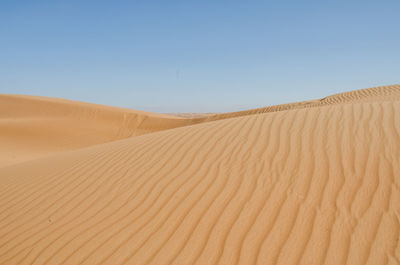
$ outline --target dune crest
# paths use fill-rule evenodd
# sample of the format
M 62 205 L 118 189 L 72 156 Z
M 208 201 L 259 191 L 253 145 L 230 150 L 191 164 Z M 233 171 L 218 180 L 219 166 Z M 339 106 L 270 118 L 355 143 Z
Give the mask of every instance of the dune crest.
M 353 103 L 360 101 L 375 101 L 396 100 L 400 98 L 400 85 L 392 85 L 352 91 L 329 96 L 322 99 L 277 105 L 243 111 L 217 114 L 207 113 L 202 114 L 186 113 L 167 115 L 107 106 L 69 100 L 34 96 L 12 95 L 0 95 L 0 143 L 2 147 L 0 154 L 0 167 L 15 164 L 66 151 L 73 150 L 104 143 L 123 139 L 148 133 L 207 122 L 263 113 L 303 108 L 318 107 L 328 105 Z
M 67 132 L 73 148 L 61 148 L 45 157 L 15 160 L 0 169 L 0 264 L 329 264 L 400 264 L 400 84 L 343 93 L 317 100 L 274 106 L 247 111 L 214 115 L 188 119 L 119 109 L 114 112 L 106 107 L 94 109 L 92 105 L 64 106 L 67 110 L 51 112 L 55 127 L 35 129 L 39 136 L 28 133 L 15 137 L 33 137 L 26 142 L 36 143 L 36 136 L 44 139 L 30 152 L 39 152 L 42 144 L 53 145 L 67 136 L 57 135 L 66 127 L 78 124 L 90 133 L 78 140 L 79 131 Z M 38 117 L 44 118 L 50 107 L 32 100 L 44 108 L 35 113 L 8 109 L 27 103 L 21 97 L 1 96 L 1 127 L 14 126 L 10 120 L 15 119 L 28 129 Z M 1 135 L 2 139 L 12 138 L 12 129 Z M 124 120 L 123 113 L 131 113 L 130 123 Z M 54 137 L 54 142 L 46 142 L 46 135 Z M 57 123 L 57 118 L 69 116 Z

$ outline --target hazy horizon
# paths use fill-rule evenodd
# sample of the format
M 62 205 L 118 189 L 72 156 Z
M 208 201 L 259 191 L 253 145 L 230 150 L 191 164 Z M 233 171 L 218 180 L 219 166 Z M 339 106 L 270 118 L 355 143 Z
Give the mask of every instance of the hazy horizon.
M 157 112 L 225 112 L 318 98 L 351 90 L 399 83 L 400 37 L 398 33 L 400 3 L 396 1 L 352 1 L 331 3 L 287 1 L 256 1 L 251 4 L 241 1 L 204 1 L 200 3 L 177 1 L 162 2 L 158 1 L 57 1 L 1 1 L 0 6 L 0 33 L 2 37 L 0 44 L 0 93 L 40 95 Z

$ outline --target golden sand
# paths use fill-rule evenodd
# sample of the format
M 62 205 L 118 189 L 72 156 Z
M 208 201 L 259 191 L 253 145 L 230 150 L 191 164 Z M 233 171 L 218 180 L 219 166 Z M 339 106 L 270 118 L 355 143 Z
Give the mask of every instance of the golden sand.
M 197 116 L 192 118 L 150 113 L 65 100 L 28 96 L 0 95 L 0 264 L 294 264 L 400 264 L 400 84 L 354 91 L 330 96 L 322 99 L 231 113 Z

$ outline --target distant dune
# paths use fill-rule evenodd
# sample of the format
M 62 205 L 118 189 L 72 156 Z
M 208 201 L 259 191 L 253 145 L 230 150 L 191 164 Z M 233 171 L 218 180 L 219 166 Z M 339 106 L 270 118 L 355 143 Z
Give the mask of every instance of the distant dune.
M 0 144 L 3 150 L 0 151 L 0 166 L 15 163 L 50 154 L 71 150 L 126 138 L 160 130 L 168 129 L 184 125 L 183 121 L 171 115 L 165 115 L 86 103 L 59 99 L 29 96 L 11 95 L 0 95 Z
M 400 264 L 400 84 L 360 90 L 328 96 L 322 99 L 223 114 L 178 116 L 151 113 L 58 99 L 13 95 L 0 95 L 0 264 L 305 264 Z

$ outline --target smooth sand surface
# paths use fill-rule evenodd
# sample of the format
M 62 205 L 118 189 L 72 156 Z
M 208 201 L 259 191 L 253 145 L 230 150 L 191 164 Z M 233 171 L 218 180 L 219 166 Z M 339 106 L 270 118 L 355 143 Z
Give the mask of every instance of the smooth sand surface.
M 400 84 L 354 91 L 330 96 L 322 99 L 231 113 L 210 115 L 196 118 L 183 118 L 63 100 L 23 96 L 0 95 L 0 264 L 7 264 L 315 264 L 400 264 Z
M 1 148 L 0 155 L 0 167 L 64 151 L 71 150 L 126 138 L 142 134 L 182 126 L 184 121 L 171 115 L 158 114 L 119 108 L 53 98 L 13 95 L 0 95 L 0 144 Z

